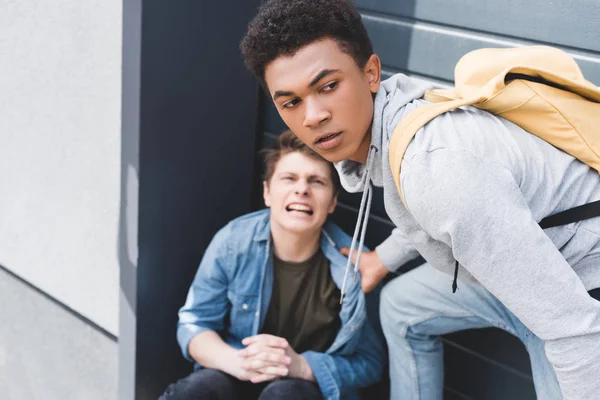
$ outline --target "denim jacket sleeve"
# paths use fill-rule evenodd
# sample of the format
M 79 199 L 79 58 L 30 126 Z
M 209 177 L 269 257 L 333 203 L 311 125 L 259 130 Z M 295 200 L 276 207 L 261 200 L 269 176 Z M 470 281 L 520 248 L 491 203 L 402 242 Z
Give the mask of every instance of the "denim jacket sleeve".
M 188 346 L 193 337 L 205 331 L 213 331 L 218 332 L 224 329 L 225 319 L 230 307 L 227 295 L 228 283 L 228 275 L 225 268 L 230 265 L 227 261 L 228 255 L 228 239 L 232 230 L 228 224 L 215 235 L 206 250 L 189 291 L 184 305 L 179 311 L 179 320 L 177 326 L 177 339 L 183 355 L 187 360 L 194 361 L 190 356 Z
M 327 400 L 338 400 L 346 398 L 352 392 L 378 382 L 382 377 L 385 360 L 385 351 L 382 339 L 375 331 L 367 319 L 363 326 L 358 339 L 357 346 L 352 354 L 347 355 L 329 354 L 310 351 L 303 353 L 311 368 L 322 393 Z

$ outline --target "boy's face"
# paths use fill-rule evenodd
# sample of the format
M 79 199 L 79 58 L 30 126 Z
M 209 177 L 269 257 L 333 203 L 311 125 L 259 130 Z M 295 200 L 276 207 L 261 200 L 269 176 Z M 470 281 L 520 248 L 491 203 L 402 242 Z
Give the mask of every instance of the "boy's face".
M 310 157 L 299 152 L 293 152 L 285 155 L 277 162 L 273 175 L 269 182 L 264 182 L 264 200 L 266 205 L 271 208 L 271 222 L 288 231 L 297 233 L 318 232 L 325 222 L 328 215 L 334 211 L 337 201 L 331 179 L 331 170 L 327 162 Z
M 378 91 L 380 83 L 380 60 L 373 54 L 363 69 L 358 67 L 352 56 L 340 50 L 337 42 L 332 39 L 325 39 L 305 46 L 292 56 L 282 56 L 269 63 L 265 70 L 265 80 L 271 96 L 280 115 L 289 128 L 307 145 L 329 161 L 334 162 L 351 159 L 365 163 L 370 142 L 370 128 L 373 116 L 373 99 L 372 94 Z

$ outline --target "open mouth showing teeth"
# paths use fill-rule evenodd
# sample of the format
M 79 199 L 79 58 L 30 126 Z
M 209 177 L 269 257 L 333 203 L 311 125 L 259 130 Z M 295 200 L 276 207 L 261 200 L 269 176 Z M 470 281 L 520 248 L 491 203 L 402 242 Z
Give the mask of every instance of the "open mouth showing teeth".
M 319 143 L 327 141 L 336 137 L 340 135 L 343 132 L 339 132 L 337 133 L 331 134 L 321 138 L 320 139 L 315 142 L 318 143 Z
M 300 212 L 304 213 L 308 215 L 313 215 L 313 212 L 309 207 L 301 205 L 290 205 L 286 207 L 286 211 L 290 212 L 294 211 L 296 212 Z

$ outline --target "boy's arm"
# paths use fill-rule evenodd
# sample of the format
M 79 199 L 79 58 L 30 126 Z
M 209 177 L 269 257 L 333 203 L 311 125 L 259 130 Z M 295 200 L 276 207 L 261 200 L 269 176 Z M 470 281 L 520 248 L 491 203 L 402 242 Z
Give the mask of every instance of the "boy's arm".
M 267 371 L 258 370 L 252 366 L 253 359 L 242 358 L 239 350 L 224 342 L 219 333 L 223 331 L 227 314 L 230 308 L 227 292 L 229 285 L 229 275 L 227 268 L 233 267 L 233 260 L 229 260 L 228 241 L 231 234 L 231 229 L 229 224 L 217 233 L 206 250 L 198 270 L 189 291 L 185 305 L 179 310 L 179 320 L 177 330 L 177 338 L 184 357 L 191 361 L 195 361 L 204 367 L 220 370 L 243 381 L 254 379 L 258 377 L 267 380 L 276 379 L 276 373 L 281 370 L 278 365 L 269 365 Z M 270 370 L 276 368 L 276 372 Z
M 195 335 L 190 342 L 188 346 L 190 357 L 201 365 L 206 368 L 214 369 L 222 371 L 239 379 L 244 372 L 241 367 L 241 359 L 238 354 L 239 350 L 235 349 L 224 342 L 217 332 L 209 330 Z
M 226 316 L 230 308 L 227 293 L 229 283 L 225 267 L 228 265 L 227 254 L 227 240 L 231 230 L 227 225 L 215 235 L 206 250 L 189 291 L 184 305 L 179 311 L 179 320 L 177 326 L 177 339 L 184 357 L 191 361 L 201 362 L 193 357 L 190 351 L 190 344 L 195 336 L 207 331 L 218 332 L 223 331 Z
M 398 228 L 392 230 L 392 234 L 377 247 L 375 251 L 369 251 L 365 249 L 361 256 L 360 263 L 358 267 L 362 277 L 361 284 L 362 290 L 366 293 L 371 292 L 390 272 L 394 272 L 404 265 L 408 262 L 421 256 Z M 345 247 L 339 250 L 348 258 L 350 248 Z M 352 263 L 356 264 L 357 255 L 354 251 Z
M 600 390 L 600 303 L 590 297 L 581 281 L 553 243 L 539 226 L 510 171 L 504 167 L 462 151 L 441 149 L 426 153 L 422 153 L 403 163 L 402 186 L 408 208 L 417 222 L 432 238 L 445 243 L 451 248 L 455 258 L 485 287 L 511 310 L 532 332 L 546 342 L 546 353 L 555 370 L 565 399 L 595 398 Z
M 400 229 L 394 228 L 390 236 L 378 246 L 376 247 L 375 252 L 382 264 L 391 272 L 395 272 L 400 267 L 409 261 L 417 258 L 420 254 L 416 251 L 411 243 L 404 235 Z
M 385 361 L 385 352 L 382 339 L 374 330 L 370 322 L 366 321 L 362 328 L 356 349 L 351 355 L 346 356 L 307 351 L 302 354 L 307 361 L 323 395 L 327 399 L 335 400 L 343 398 L 344 394 L 350 391 L 369 386 L 381 380 Z

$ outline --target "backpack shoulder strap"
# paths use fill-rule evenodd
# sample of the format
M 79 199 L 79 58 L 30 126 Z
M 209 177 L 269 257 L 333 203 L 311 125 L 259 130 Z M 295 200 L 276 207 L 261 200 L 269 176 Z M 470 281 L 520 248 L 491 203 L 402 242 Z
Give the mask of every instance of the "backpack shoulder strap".
M 412 111 L 400 121 L 394 130 L 390 141 L 389 152 L 389 159 L 392 175 L 403 204 L 406 205 L 400 184 L 400 172 L 402 160 L 410 142 L 416 134 L 423 126 L 436 117 L 444 113 L 462 106 L 474 104 L 480 101 L 480 99 L 457 99 L 453 100 L 429 104 L 418 108 Z
M 563 211 L 545 218 L 539 222 L 540 228 L 545 229 L 565 225 L 597 217 L 600 217 L 600 200 L 592 202 Z

